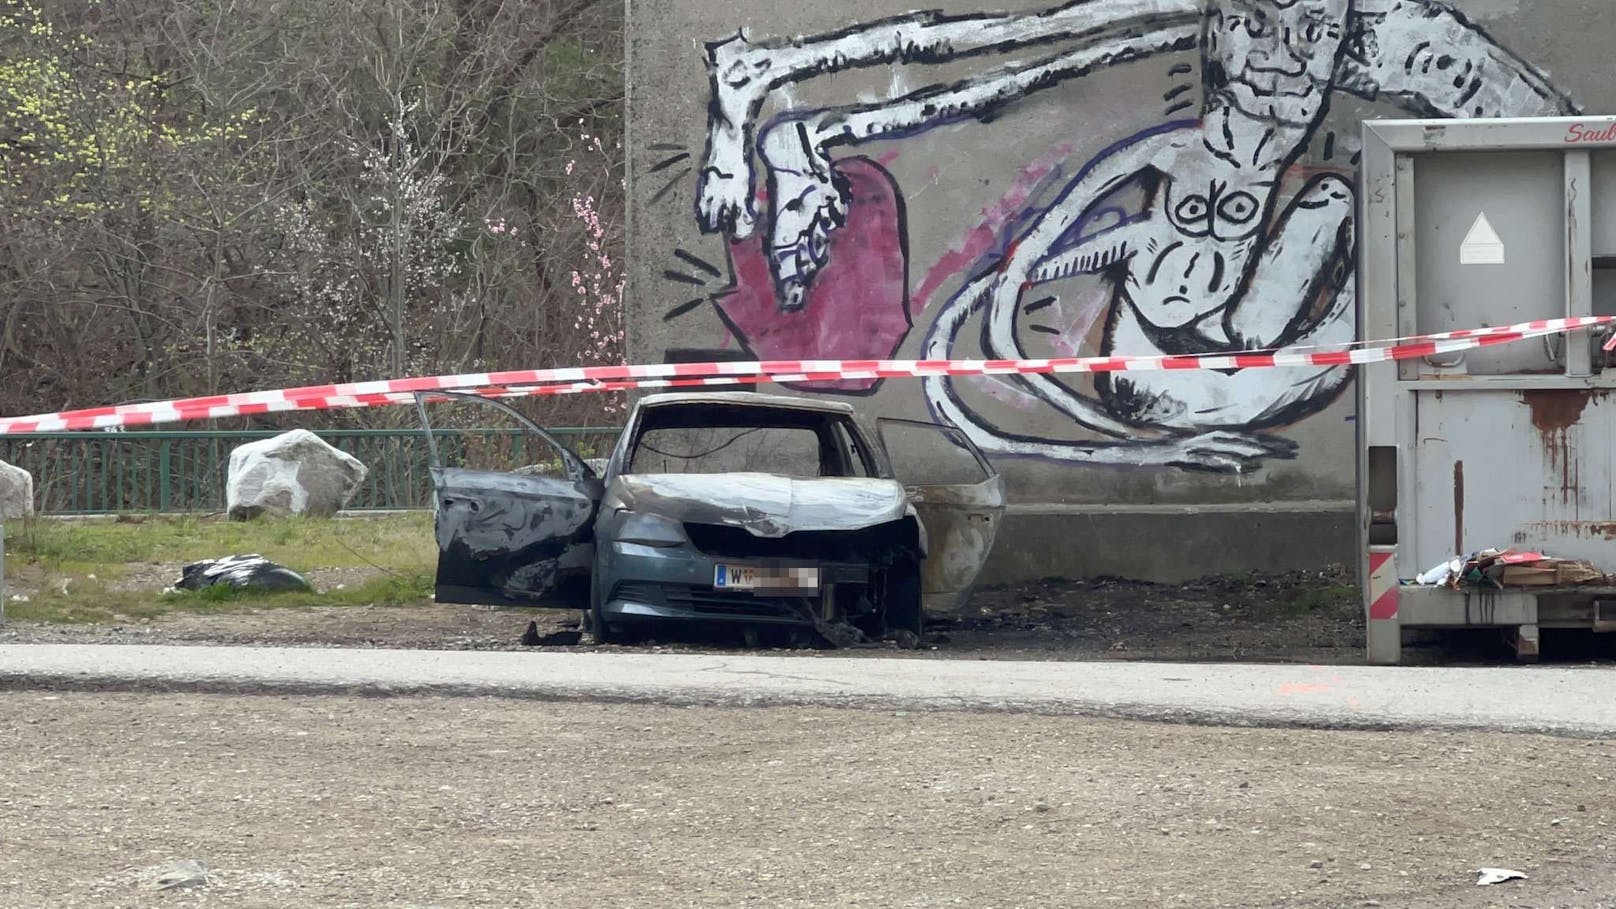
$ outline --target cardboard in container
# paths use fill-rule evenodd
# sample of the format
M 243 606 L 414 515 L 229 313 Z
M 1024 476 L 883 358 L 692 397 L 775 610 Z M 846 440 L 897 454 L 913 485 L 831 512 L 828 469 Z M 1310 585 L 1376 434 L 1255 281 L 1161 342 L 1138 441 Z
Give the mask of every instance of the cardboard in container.
M 1558 583 L 1558 571 L 1552 567 L 1541 567 L 1530 565 L 1509 565 L 1503 569 L 1499 579 L 1500 584 L 1505 587 L 1553 586 Z
M 1508 564 L 1503 567 L 1499 580 L 1501 585 L 1507 587 L 1538 586 L 1569 586 L 1599 581 L 1605 577 L 1604 573 L 1587 562 L 1553 559 L 1545 559 L 1532 564 Z

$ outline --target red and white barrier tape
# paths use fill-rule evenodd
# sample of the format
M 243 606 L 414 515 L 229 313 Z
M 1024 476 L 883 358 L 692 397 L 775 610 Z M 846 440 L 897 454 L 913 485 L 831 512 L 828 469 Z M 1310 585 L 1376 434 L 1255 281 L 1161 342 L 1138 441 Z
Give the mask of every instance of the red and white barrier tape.
M 721 362 L 553 368 L 383 380 L 262 391 L 93 408 L 0 419 L 0 434 L 126 427 L 279 412 L 368 407 L 412 402 L 415 392 L 456 391 L 491 397 L 552 395 L 653 388 L 703 387 L 770 382 L 783 383 L 908 377 L 1178 370 L 1221 370 L 1353 365 L 1426 357 L 1616 323 L 1616 317 L 1598 316 L 1540 320 L 1493 328 L 1471 329 L 1325 348 L 1295 347 L 1269 351 L 1185 356 L 1130 356 L 976 360 L 816 360 Z

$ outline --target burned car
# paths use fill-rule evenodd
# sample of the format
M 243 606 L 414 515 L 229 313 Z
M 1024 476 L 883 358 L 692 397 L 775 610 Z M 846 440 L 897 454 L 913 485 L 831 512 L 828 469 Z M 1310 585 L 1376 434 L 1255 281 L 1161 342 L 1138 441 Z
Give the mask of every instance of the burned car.
M 557 438 L 498 402 L 443 392 L 419 398 L 432 444 L 438 602 L 584 609 L 586 626 L 600 642 L 623 638 L 658 622 L 719 622 L 816 630 L 832 640 L 851 634 L 853 640 L 921 632 L 924 610 L 953 611 L 963 604 L 990 549 L 1004 509 L 1002 479 L 963 433 L 951 426 L 883 418 L 871 435 L 847 403 L 746 392 L 654 394 L 638 400 L 607 462 L 593 467 Z M 513 471 L 449 465 L 433 431 L 432 400 L 459 399 L 505 412 L 547 453 L 545 463 Z

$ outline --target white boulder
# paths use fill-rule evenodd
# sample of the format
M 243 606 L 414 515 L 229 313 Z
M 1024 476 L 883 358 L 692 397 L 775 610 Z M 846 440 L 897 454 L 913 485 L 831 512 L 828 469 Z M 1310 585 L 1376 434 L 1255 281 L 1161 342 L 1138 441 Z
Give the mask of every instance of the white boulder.
M 33 478 L 28 471 L 0 460 L 0 521 L 20 519 L 32 515 L 34 511 Z
M 226 494 L 229 517 L 236 520 L 250 520 L 264 514 L 275 516 L 302 515 L 317 517 L 332 517 L 348 502 L 368 474 L 367 468 L 357 459 L 325 442 L 308 430 L 294 430 L 271 438 L 245 444 L 232 451 L 229 463 Z

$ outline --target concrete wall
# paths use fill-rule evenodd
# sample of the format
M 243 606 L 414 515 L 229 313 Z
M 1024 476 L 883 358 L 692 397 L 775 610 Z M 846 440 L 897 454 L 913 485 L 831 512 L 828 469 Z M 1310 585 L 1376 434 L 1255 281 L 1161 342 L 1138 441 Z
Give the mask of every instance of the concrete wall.
M 1058 8 L 1039 3 L 951 4 L 939 14 L 910 15 L 911 0 L 725 3 L 718 0 L 629 0 L 630 360 L 696 359 L 1037 356 L 1208 352 L 1340 342 L 1354 337 L 1354 167 L 1360 120 L 1373 117 L 1539 115 L 1616 110 L 1616 68 L 1607 49 L 1616 32 L 1605 0 L 1476 0 L 1451 7 L 1408 0 L 1094 0 Z M 869 415 L 944 416 L 965 428 L 1005 474 L 1012 503 L 987 579 L 1107 574 L 1166 579 L 1260 567 L 1303 567 L 1352 559 L 1353 413 L 1349 373 L 1325 369 L 851 383 L 814 392 L 853 398 Z

